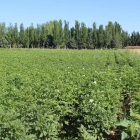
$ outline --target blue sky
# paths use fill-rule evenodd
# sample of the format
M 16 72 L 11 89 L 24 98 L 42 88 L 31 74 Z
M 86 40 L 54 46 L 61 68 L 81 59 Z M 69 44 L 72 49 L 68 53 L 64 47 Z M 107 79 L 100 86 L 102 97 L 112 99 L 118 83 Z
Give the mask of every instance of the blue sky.
M 108 24 L 108 21 L 112 21 L 113 23 L 116 21 L 120 24 L 122 28 L 130 33 L 134 31 L 139 31 L 140 33 L 140 12 L 139 8 L 140 4 L 140 0 L 0 0 L 1 5 L 0 10 L 0 22 L 5 22 L 7 27 L 8 26 L 10 22 L 14 24 L 17 23 L 19 27 L 20 23 L 24 23 L 25 28 L 29 26 L 30 26 L 32 22 L 36 28 L 37 23 L 41 24 L 51 20 L 58 20 L 60 19 L 69 21 L 69 26 L 71 27 L 75 25 L 75 20 L 78 20 L 80 23 L 83 22 L 85 23 L 87 27 L 92 27 L 93 22 L 96 22 L 97 26 L 97 27 L 102 24 L 104 26 Z

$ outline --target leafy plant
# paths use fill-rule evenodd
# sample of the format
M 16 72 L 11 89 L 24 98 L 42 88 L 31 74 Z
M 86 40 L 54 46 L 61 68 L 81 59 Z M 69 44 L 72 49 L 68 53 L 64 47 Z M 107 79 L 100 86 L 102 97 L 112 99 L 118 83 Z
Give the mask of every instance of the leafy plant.
M 140 132 L 140 126 L 138 122 L 127 120 L 126 118 L 123 120 L 119 120 L 121 121 L 115 124 L 116 126 L 120 126 L 122 130 L 121 136 L 121 140 L 130 139 L 140 138 L 139 136 Z
M 63 50 L 41 50 L 37 49 L 33 50 L 27 49 L 1 49 L 0 52 L 0 94 L 0 130 L 2 139 L 41 139 L 94 139 L 107 140 L 111 134 L 110 132 L 113 128 L 114 135 L 111 137 L 121 139 L 120 137 L 116 136 L 115 127 L 121 127 L 121 131 L 124 139 L 125 137 L 134 138 L 138 137 L 139 129 L 139 94 L 140 61 L 138 57 L 134 56 L 127 52 L 117 50 L 117 51 L 112 50 L 102 51 L 93 51 Z M 119 119 L 123 120 L 120 123 L 116 123 Z M 120 126 L 123 124 L 127 124 L 128 125 Z M 129 119 L 124 121 L 124 118 Z

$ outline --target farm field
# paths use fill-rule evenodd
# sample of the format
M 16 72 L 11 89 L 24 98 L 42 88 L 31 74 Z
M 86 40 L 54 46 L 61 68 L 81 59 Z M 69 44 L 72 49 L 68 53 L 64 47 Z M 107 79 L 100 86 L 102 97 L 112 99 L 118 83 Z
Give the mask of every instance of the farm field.
M 139 134 L 140 132 L 140 57 L 127 50 L 102 50 L 98 51 L 86 50 L 63 50 L 31 49 L 0 49 L 0 138 L 9 140 L 13 139 L 18 140 L 55 140 L 53 139 L 60 140 L 74 140 L 79 139 L 84 140 L 133 139 L 140 138 Z

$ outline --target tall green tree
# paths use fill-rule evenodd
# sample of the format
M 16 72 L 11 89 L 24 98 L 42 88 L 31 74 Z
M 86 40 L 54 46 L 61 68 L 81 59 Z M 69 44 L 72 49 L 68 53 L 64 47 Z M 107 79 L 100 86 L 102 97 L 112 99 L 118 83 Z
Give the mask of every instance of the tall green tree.
M 24 26 L 22 22 L 20 25 L 19 40 L 20 46 L 22 46 L 22 48 L 25 44 L 24 40 L 25 42 L 25 37 Z
M 30 43 L 30 45 L 33 49 L 34 45 L 34 31 L 35 33 L 34 29 L 33 22 L 29 28 L 29 37 L 28 35 L 29 39 L 28 39 Z M 27 30 L 28 30 L 28 29 L 27 28 Z
M 9 27 L 8 27 L 7 40 L 10 46 L 10 49 L 13 43 L 13 25 L 10 23 Z
M 62 20 L 59 20 L 59 33 L 58 38 L 59 36 L 58 40 L 59 44 L 58 42 L 59 46 L 61 46 L 63 42 L 63 33 Z
M 1 26 L 1 31 L 2 37 L 6 38 L 6 25 L 4 21 Z
M 98 39 L 97 35 L 98 31 L 96 27 L 96 23 L 94 21 L 93 26 L 93 40 L 92 38 L 93 42 L 94 49 L 96 49 L 98 44 Z
M 93 33 L 92 28 L 88 28 L 87 31 L 87 44 L 86 42 L 87 46 L 88 49 L 93 49 L 93 39 L 92 41 L 93 38 L 92 37 Z
M 115 34 L 118 34 L 116 33 L 121 34 L 122 29 L 120 23 L 119 25 L 116 21 L 114 24 Z
M 86 44 L 87 34 L 87 30 L 86 26 L 84 22 L 81 23 L 80 32 L 80 41 L 81 47 L 82 47 L 86 48 Z
M 55 21 L 52 21 L 48 22 L 45 24 L 47 32 L 49 33 L 47 34 L 53 36 L 54 23 L 54 22 Z
M 45 45 L 47 37 L 47 31 L 45 27 L 45 24 L 42 24 L 41 27 L 40 42 L 41 47 L 45 48 Z
M 130 36 L 127 34 L 129 33 L 123 30 L 122 31 L 122 35 L 121 33 L 122 37 L 122 47 L 125 47 L 129 45 Z
M 119 33 L 116 33 L 114 37 L 113 38 L 113 43 L 112 41 L 113 48 L 119 48 L 120 46 L 120 40 Z
M 115 31 L 113 23 L 110 21 L 108 23 L 108 31 L 110 35 L 110 41 L 109 48 L 115 47 L 114 46 L 114 41 L 115 35 Z
M 105 40 L 104 44 L 106 49 L 107 48 L 110 48 L 111 41 L 112 39 L 112 35 L 109 31 L 109 29 L 107 25 L 105 28 L 104 34 L 105 38 L 104 42 Z
M 138 45 L 140 41 L 140 37 L 139 32 L 137 32 L 133 31 L 131 35 L 131 45 L 133 46 L 137 46 Z
M 29 48 L 29 42 L 30 44 L 29 35 L 30 35 L 29 32 L 29 28 L 27 27 L 25 31 L 25 47 Z
M 75 39 L 75 28 L 73 26 L 70 30 L 71 36 L 71 38 Z
M 65 19 L 64 24 L 64 39 L 65 45 L 66 45 L 70 38 L 69 25 L 69 21 L 68 23 Z
M 16 22 L 13 30 L 13 42 L 15 45 L 15 47 L 17 47 L 19 43 L 19 35 L 17 23 Z
M 115 35 L 115 39 L 116 37 L 118 41 L 117 42 L 119 43 L 115 46 L 118 46 L 120 48 L 121 47 L 122 49 L 122 35 L 121 34 L 122 30 L 121 25 L 116 22 L 114 23 Z
M 98 44 L 99 48 L 105 47 L 104 46 L 104 34 L 103 25 L 101 25 L 99 26 L 98 37 Z
M 77 47 L 77 49 L 79 49 L 80 41 L 80 24 L 76 19 L 75 21 L 75 39 Z
M 57 21 L 55 19 L 53 22 L 54 26 L 53 31 L 53 41 L 54 47 L 58 47 L 59 43 L 59 26 L 57 25 L 59 25 Z
M 34 32 L 34 43 L 35 47 L 39 48 L 40 46 L 40 37 L 41 31 L 41 27 L 38 23 L 37 26 L 37 27 Z

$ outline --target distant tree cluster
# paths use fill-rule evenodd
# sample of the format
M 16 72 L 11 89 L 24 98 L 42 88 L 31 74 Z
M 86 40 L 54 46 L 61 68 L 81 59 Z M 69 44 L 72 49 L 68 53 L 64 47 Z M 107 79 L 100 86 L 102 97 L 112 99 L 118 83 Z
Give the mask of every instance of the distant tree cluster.
M 60 48 L 81 49 L 90 49 L 111 48 L 121 48 L 130 45 L 135 46 L 140 45 L 140 36 L 139 32 L 134 32 L 130 35 L 120 27 L 122 26 L 120 25 L 116 22 L 113 24 L 112 22 L 108 22 L 108 25 L 104 27 L 101 24 L 98 29 L 95 22 L 94 22 L 92 28 L 86 27 L 85 23 L 83 21 L 81 24 L 77 21 L 75 21 L 75 27 L 69 28 L 69 21 L 68 23 L 65 19 L 64 24 L 64 26 L 62 20 L 57 21 L 55 20 L 40 25 L 38 24 L 36 29 L 32 23 L 30 27 L 24 28 L 24 26 L 22 22 L 20 25 L 20 30 L 19 30 L 16 22 L 14 26 L 10 23 L 9 27 L 6 27 L 5 23 L 0 23 L 0 47 L 7 48 L 5 47 L 14 48 Z

